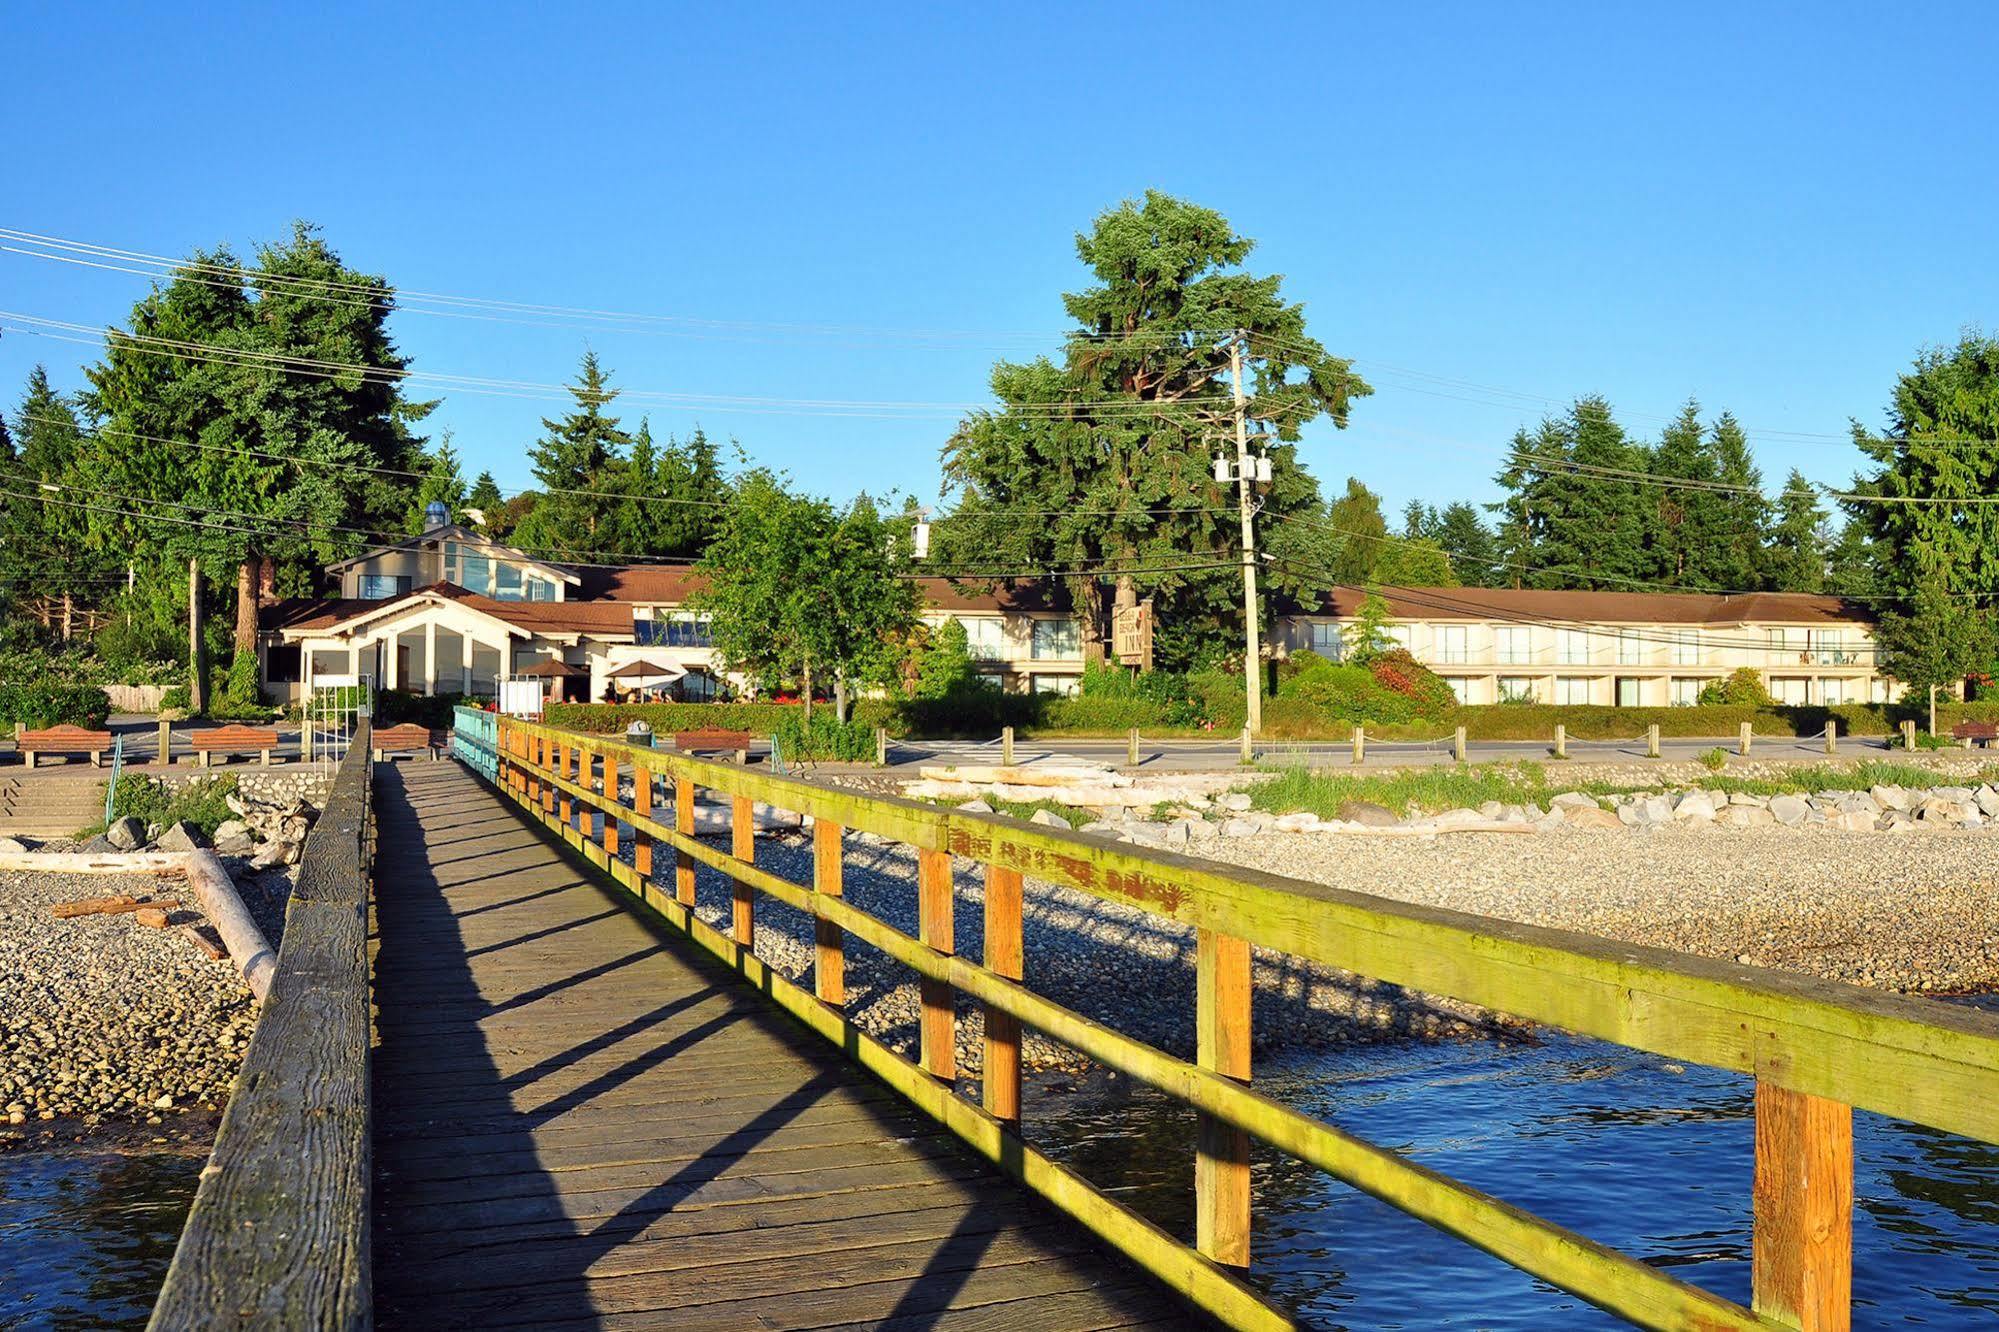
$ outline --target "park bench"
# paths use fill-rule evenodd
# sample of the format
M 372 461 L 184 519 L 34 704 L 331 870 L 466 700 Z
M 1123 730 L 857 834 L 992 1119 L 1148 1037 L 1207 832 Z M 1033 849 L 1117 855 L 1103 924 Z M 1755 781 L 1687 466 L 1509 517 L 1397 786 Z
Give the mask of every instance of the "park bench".
M 1988 747 L 1999 739 L 1999 722 L 1967 722 L 1959 722 L 1953 727 L 1952 737 L 1968 748 L 1975 746 Z
M 418 723 L 410 722 L 374 730 L 371 744 L 374 758 L 382 762 L 388 753 L 427 751 L 430 758 L 436 759 L 444 742 L 442 734 Z
M 738 763 L 746 765 L 748 761 L 748 750 L 753 738 L 749 732 L 714 729 L 677 732 L 674 737 L 675 746 L 679 751 L 688 753 L 705 752 L 734 752 Z
M 39 754 L 88 754 L 93 766 L 101 766 L 103 754 L 113 746 L 113 735 L 108 731 L 94 731 L 78 726 L 64 724 L 38 731 L 24 730 L 18 734 L 17 747 L 26 766 L 33 768 Z
M 274 729 L 263 729 L 237 724 L 198 728 L 188 733 L 188 746 L 198 753 L 200 766 L 211 767 L 213 754 L 239 754 L 260 753 L 263 766 L 271 765 L 273 752 L 279 742 L 278 732 Z

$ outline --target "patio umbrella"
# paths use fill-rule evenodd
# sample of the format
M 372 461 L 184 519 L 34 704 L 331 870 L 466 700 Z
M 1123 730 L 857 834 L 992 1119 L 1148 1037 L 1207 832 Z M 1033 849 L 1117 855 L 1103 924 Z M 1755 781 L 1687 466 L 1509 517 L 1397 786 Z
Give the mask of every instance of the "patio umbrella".
M 589 673 L 586 667 L 577 666 L 558 660 L 545 660 L 533 664 L 516 672 L 517 677 L 559 679 L 587 677 Z
M 664 666 L 642 659 L 627 663 L 610 672 L 608 678 L 617 680 L 676 679 L 684 675 L 686 671 L 672 666 Z

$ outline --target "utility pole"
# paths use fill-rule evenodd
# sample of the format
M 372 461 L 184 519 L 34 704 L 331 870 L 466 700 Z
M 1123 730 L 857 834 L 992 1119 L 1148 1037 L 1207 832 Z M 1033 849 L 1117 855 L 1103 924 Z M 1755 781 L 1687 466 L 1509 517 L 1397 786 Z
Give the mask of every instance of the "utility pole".
M 1240 505 L 1246 646 L 1245 663 L 1247 728 L 1252 736 L 1261 730 L 1261 656 L 1254 545 L 1254 497 L 1255 467 L 1249 455 L 1247 409 L 1244 366 L 1247 338 L 1246 330 L 1238 329 L 1230 343 L 1236 442 L 1236 465 Z

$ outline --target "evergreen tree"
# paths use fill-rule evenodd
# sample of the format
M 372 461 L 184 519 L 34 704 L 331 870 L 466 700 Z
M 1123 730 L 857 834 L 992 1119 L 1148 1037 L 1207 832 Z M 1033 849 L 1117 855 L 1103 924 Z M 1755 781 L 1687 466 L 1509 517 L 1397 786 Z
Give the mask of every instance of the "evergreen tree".
M 493 525 L 501 519 L 501 511 L 506 502 L 490 470 L 482 470 L 465 499 L 465 506 L 468 511 L 475 511 L 480 515 L 479 526 L 490 536 L 494 535 Z
M 543 418 L 544 435 L 528 450 L 534 473 L 544 492 L 513 533 L 515 544 L 546 558 L 601 559 L 613 551 L 605 530 L 620 501 L 600 494 L 580 494 L 576 491 L 610 491 L 618 483 L 613 470 L 622 464 L 632 438 L 605 409 L 618 395 L 593 351 L 585 352 L 576 382 L 569 387 L 576 408 L 558 420 Z
M 1770 505 L 1762 490 L 1762 474 L 1754 463 L 1745 433 L 1731 413 L 1723 412 L 1710 426 L 1710 446 L 1715 458 L 1718 479 L 1731 489 L 1716 494 L 1709 502 L 1719 515 L 1712 527 L 1712 543 L 1705 555 L 1704 571 L 1708 582 L 1725 590 L 1745 590 L 1759 586 L 1765 530 L 1770 520 Z
M 1441 510 L 1413 500 L 1404 508 L 1404 540 L 1433 548 L 1441 552 L 1448 565 L 1449 577 L 1439 585 L 1495 586 L 1498 554 L 1496 538 L 1471 504 L 1455 501 Z
M 443 503 L 450 521 L 460 521 L 466 502 L 466 491 L 457 453 L 447 433 L 437 449 L 423 455 L 422 475 L 410 499 L 405 524 L 407 530 L 415 535 L 426 530 L 428 509 L 432 503 Z
M 1344 586 L 1361 587 L 1377 581 L 1375 570 L 1389 551 L 1388 528 L 1380 504 L 1380 498 L 1357 478 L 1349 477 L 1344 494 L 1328 507 L 1325 521 L 1338 545 L 1329 570 L 1333 583 Z
M 978 566 L 1088 569 L 1067 579 L 1079 613 L 1086 657 L 1102 657 L 1112 606 L 1151 596 L 1163 622 L 1205 626 L 1208 639 L 1240 641 L 1242 594 L 1229 558 L 1241 548 L 1235 484 L 1216 482 L 1210 468 L 1219 423 L 1232 413 L 1227 332 L 1247 329 L 1246 383 L 1252 415 L 1268 423 L 1273 480 L 1261 499 L 1267 520 L 1322 514 L 1316 484 L 1296 459 L 1300 427 L 1321 415 L 1343 427 L 1351 400 L 1370 391 L 1344 362 L 1307 335 L 1302 307 L 1282 300 L 1278 277 L 1255 277 L 1240 269 L 1253 247 L 1216 212 L 1155 192 L 1101 214 L 1076 249 L 1096 284 L 1063 299 L 1075 327 L 1060 358 L 997 364 L 991 386 L 1002 407 L 965 418 L 944 450 L 945 482 L 960 492 L 953 516 L 933 533 L 933 558 Z M 1334 542 L 1303 525 L 1266 520 L 1273 556 L 1261 581 L 1266 594 L 1289 595 L 1314 606 Z M 1190 635 L 1175 650 L 1189 657 L 1204 645 Z
M 89 510 L 78 506 L 91 501 L 85 466 L 89 445 L 71 400 L 54 390 L 42 365 L 33 367 L 15 417 L 18 438 L 10 440 L 4 499 L 4 544 L 0 544 L 0 580 L 14 597 L 59 596 L 90 583 L 89 574 L 105 572 L 113 563 L 103 543 L 92 536 Z
M 1519 567 L 1511 571 L 1514 583 L 1549 588 L 1597 586 L 1606 581 L 1645 579 L 1654 569 L 1648 541 L 1655 519 L 1637 485 L 1612 473 L 1645 470 L 1645 450 L 1629 441 L 1605 399 L 1580 398 L 1565 417 L 1545 419 L 1535 432 L 1517 432 L 1508 464 L 1496 478 L 1510 497 L 1492 506 L 1501 516 L 1500 542 L 1502 559 Z
M 1763 586 L 1776 591 L 1815 593 L 1826 590 L 1828 557 L 1831 542 L 1830 521 L 1809 482 L 1799 470 L 1792 469 L 1777 505 L 1777 519 L 1770 529 L 1765 552 L 1766 565 Z
M 656 554 L 679 557 L 697 557 L 712 537 L 720 510 L 716 502 L 726 493 L 716 447 L 698 426 L 685 443 L 672 438 L 659 453 L 655 469 L 655 492 L 673 502 L 657 505 L 655 524 Z

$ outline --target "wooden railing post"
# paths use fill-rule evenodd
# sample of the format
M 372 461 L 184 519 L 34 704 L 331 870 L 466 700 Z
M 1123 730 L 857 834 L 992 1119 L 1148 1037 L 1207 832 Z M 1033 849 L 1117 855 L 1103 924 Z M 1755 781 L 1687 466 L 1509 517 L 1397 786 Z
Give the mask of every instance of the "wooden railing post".
M 1129 766 L 1135 766 L 1139 763 L 1140 745 L 1140 737 L 1139 728 L 1133 726 L 1128 732 L 1127 755 L 1127 762 Z
M 1754 1310 L 1805 1332 L 1848 1332 L 1850 1321 L 1853 1172 L 1852 1111 L 1847 1104 L 1789 1090 L 1759 1079 L 1755 1092 L 1755 1148 L 1752 1277 Z
M 824 1003 L 837 1006 L 845 1003 L 844 966 L 844 934 L 839 926 L 823 919 L 815 919 L 815 996 Z M 813 825 L 814 891 L 837 898 L 843 891 L 842 826 L 816 816 Z
M 1660 728 L 1658 723 L 1651 723 L 1647 729 L 1647 756 L 1653 758 L 1660 758 Z
M 1247 1084 L 1251 1074 L 1251 952 L 1247 940 L 1204 928 L 1197 931 L 1197 1059 L 1200 1066 Z M 1196 1169 L 1196 1241 L 1199 1252 L 1218 1264 L 1241 1269 L 1249 1267 L 1250 1223 L 1249 1137 L 1247 1133 L 1209 1115 L 1199 1117 Z
M 1752 741 L 1752 726 L 1750 722 L 1745 721 L 1740 724 L 1739 731 L 1739 744 L 1738 751 L 1740 755 L 1745 757 L 1750 754 Z
M 983 966 L 996 975 L 1018 981 L 1024 977 L 1024 959 L 1022 913 L 1023 877 L 1018 870 L 992 865 L 987 868 L 984 908 L 984 941 Z M 984 1035 L 982 1101 L 987 1112 L 1017 1133 L 1021 1125 L 1021 1027 L 1018 1019 L 989 1005 L 984 1009 Z
M 1462 763 L 1468 761 L 1468 728 L 1459 725 L 1454 732 L 1453 752 L 1455 761 Z
M 612 860 L 617 859 L 619 846 L 619 821 L 615 813 L 621 804 L 617 760 L 614 754 L 607 753 L 602 756 L 602 792 L 605 798 L 603 838 L 603 847 L 608 858 Z
M 736 795 L 731 802 L 732 855 L 747 866 L 755 863 L 754 803 L 748 796 Z M 754 947 L 754 891 L 747 883 L 737 880 L 732 882 L 732 936 L 737 944 L 748 951 Z
M 575 752 L 574 747 L 558 740 L 555 749 L 555 768 L 557 775 L 565 780 L 570 780 L 570 760 Z M 559 813 L 561 826 L 565 830 L 572 826 L 574 813 L 572 797 L 568 790 L 563 789 L 559 791 Z
M 676 829 L 682 836 L 691 838 L 695 831 L 695 789 L 693 783 L 685 773 L 676 773 L 674 779 Z M 676 848 L 675 899 L 682 905 L 691 909 L 696 901 L 696 873 L 694 860 L 684 849 Z
M 541 776 L 543 737 L 530 733 L 526 738 L 527 754 L 527 795 L 530 806 L 539 810 L 542 800 L 542 787 Z
M 1012 765 L 1014 761 L 1014 729 L 1011 725 L 1003 727 L 1001 738 L 1001 761 L 1003 765 Z
M 921 850 L 918 857 L 918 890 L 919 938 L 935 952 L 947 956 L 955 952 L 952 861 L 949 851 Z M 955 1048 L 954 991 L 949 983 L 925 977 L 919 979 L 920 1021 L 920 1063 L 927 1073 L 945 1082 L 953 1081 L 956 1075 Z
M 1366 742 L 1364 727 L 1359 724 L 1353 724 L 1351 738 L 1351 761 L 1355 766 L 1364 763 Z
M 1824 752 L 1828 755 L 1833 755 L 1837 753 L 1837 741 L 1838 735 L 1836 719 L 1829 718 L 1826 723 L 1824 734 Z
M 1566 732 L 1565 723 L 1556 723 L 1554 733 L 1553 756 L 1558 759 L 1567 759 Z
M 1904 750 L 1913 751 L 1917 748 L 1916 732 L 1918 724 L 1913 720 L 1906 719 L 1901 722 L 1901 729 Z
M 653 863 L 653 837 L 634 823 L 632 839 L 633 864 L 644 894 L 650 892 Z M 635 759 L 633 766 L 634 794 L 632 808 L 635 816 L 650 818 L 653 806 L 653 772 Z

